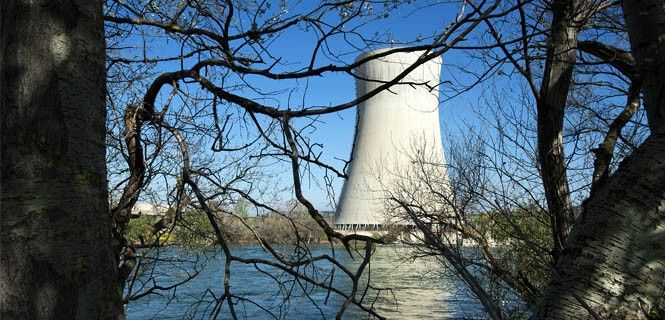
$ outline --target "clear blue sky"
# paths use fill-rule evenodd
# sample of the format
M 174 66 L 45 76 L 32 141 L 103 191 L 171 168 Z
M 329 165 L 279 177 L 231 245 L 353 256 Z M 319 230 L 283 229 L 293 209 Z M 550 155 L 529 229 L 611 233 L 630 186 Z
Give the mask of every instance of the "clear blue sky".
M 393 11 L 390 16 L 365 29 L 368 34 L 377 33 L 391 33 L 395 40 L 395 46 L 399 46 L 401 41 L 412 41 L 419 37 L 426 37 L 440 31 L 453 21 L 460 8 L 459 4 L 442 3 L 419 10 L 407 9 Z M 315 131 L 309 136 L 323 144 L 323 159 L 339 168 L 343 167 L 343 162 L 336 159 L 349 159 L 353 140 L 356 112 L 355 108 L 332 115 L 321 117 Z M 323 77 L 310 80 L 307 87 L 307 93 L 304 100 L 306 105 L 334 105 L 348 101 L 355 97 L 355 79 L 347 75 L 327 74 Z M 474 91 L 461 97 L 441 104 L 439 110 L 444 139 L 452 132 L 456 132 L 463 126 L 463 122 L 474 122 L 475 116 L 470 105 L 476 103 L 477 95 Z M 322 174 L 314 172 L 313 179 L 304 180 L 306 188 L 305 193 L 320 209 L 331 209 L 323 185 Z M 274 46 L 284 51 L 283 56 L 293 57 L 292 61 L 304 60 L 308 62 L 309 56 L 297 57 L 300 53 L 307 54 L 311 51 L 310 47 L 303 48 L 303 38 L 285 38 L 285 45 Z M 442 82 L 450 79 L 445 64 L 456 59 L 468 59 L 461 51 L 449 51 L 444 57 L 444 67 L 441 76 Z M 339 197 L 343 180 L 335 179 L 335 196 Z M 356 58 L 356 54 L 345 57 L 349 62 Z M 417 5 L 424 5 L 425 1 L 416 1 Z M 297 107 L 302 101 L 295 101 Z M 304 90 L 302 82 L 300 88 Z M 302 94 L 298 96 L 302 100 Z
M 383 34 L 383 39 L 389 38 L 394 40 L 394 45 L 398 46 L 405 41 L 413 41 L 421 37 L 425 43 L 428 37 L 437 34 L 452 22 L 459 13 L 462 4 L 446 1 L 415 1 L 412 5 L 391 11 L 389 16 L 373 21 L 362 29 L 365 35 Z M 355 96 L 355 80 L 347 75 L 327 73 L 322 77 L 293 81 L 272 81 L 256 76 L 248 77 L 244 79 L 267 92 L 284 89 L 284 93 L 271 95 L 271 100 L 264 103 L 283 108 L 293 108 L 334 105 L 352 100 Z M 314 141 L 322 144 L 322 160 L 341 169 L 344 163 L 338 159 L 349 159 L 354 132 L 356 108 L 352 108 L 342 112 L 321 117 L 316 125 L 316 130 L 310 132 L 309 137 Z M 455 135 L 462 135 L 467 124 L 476 125 L 477 119 L 473 106 L 477 106 L 479 93 L 483 88 L 477 88 L 459 97 L 441 104 L 439 110 L 445 147 L 446 136 Z M 298 32 L 292 33 L 287 32 L 275 40 L 271 47 L 271 54 L 282 57 L 282 63 L 287 64 L 290 69 L 307 65 L 316 39 L 313 33 Z M 323 185 L 322 172 L 314 170 L 313 179 L 304 179 L 305 195 L 321 209 L 331 210 Z M 452 50 L 445 54 L 441 80 L 470 81 L 456 69 L 446 67 L 451 64 L 462 65 L 468 60 L 465 52 Z M 329 41 L 330 46 L 345 62 L 352 62 L 359 52 L 346 53 L 352 50 L 341 38 L 334 38 Z M 156 57 L 178 52 L 179 48 L 175 42 L 152 40 L 150 53 Z M 165 71 L 174 71 L 179 69 L 179 63 L 163 63 L 157 67 Z M 343 181 L 339 178 L 334 181 L 335 194 L 338 198 Z M 282 182 L 287 185 L 292 182 L 285 166 Z M 250 98 L 259 96 L 247 90 L 237 93 Z M 319 66 L 329 64 L 329 60 L 322 56 L 317 62 Z M 168 90 L 163 90 L 161 95 L 164 99 L 168 94 Z M 299 4 L 306 6 L 312 4 L 305 1 Z M 192 60 L 185 63 L 186 67 L 196 61 Z

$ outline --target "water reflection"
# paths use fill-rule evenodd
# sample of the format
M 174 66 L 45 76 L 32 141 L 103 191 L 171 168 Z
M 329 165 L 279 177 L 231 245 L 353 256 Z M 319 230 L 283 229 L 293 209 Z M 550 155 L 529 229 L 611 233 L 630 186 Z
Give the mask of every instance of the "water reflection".
M 440 265 L 435 260 L 420 260 L 414 262 L 403 259 L 406 249 L 394 246 L 382 246 L 377 249 L 366 272 L 371 278 L 374 289 L 388 288 L 392 290 L 368 290 L 365 302 L 376 298 L 374 306 L 378 313 L 391 319 L 441 319 L 482 318 L 481 308 L 468 294 L 457 280 L 442 274 Z M 166 292 L 155 291 L 161 295 L 153 294 L 132 302 L 127 307 L 127 319 L 205 319 L 213 317 L 228 319 L 228 304 L 216 310 L 214 300 L 223 295 L 223 257 L 207 251 L 192 252 L 175 247 L 161 249 L 160 258 L 178 257 L 180 263 L 158 263 L 153 270 L 158 284 L 176 283 L 192 275 L 194 270 L 201 270 L 193 280 Z M 320 289 L 298 283 L 278 272 L 262 266 L 260 272 L 251 265 L 233 264 L 232 291 L 247 300 L 237 302 L 234 307 L 242 319 L 271 319 L 271 315 L 260 308 L 267 308 L 278 317 L 285 319 L 333 319 L 343 302 L 343 298 Z M 240 245 L 232 247 L 234 254 L 239 256 L 267 258 L 266 254 L 256 245 Z M 368 315 L 352 305 L 344 314 L 344 319 L 367 319 Z M 336 275 L 335 284 L 350 293 L 351 281 Z M 330 271 L 331 265 L 318 265 L 307 273 L 325 275 Z M 337 254 L 345 265 L 357 264 L 359 260 L 352 260 L 341 251 Z M 313 255 L 328 252 L 329 246 L 311 247 Z M 138 282 L 133 288 L 134 292 L 141 292 Z M 287 302 L 282 301 L 285 295 L 291 297 Z M 149 281 L 143 291 L 154 284 Z M 280 287 L 272 277 L 284 284 Z M 261 307 L 251 303 L 257 302 Z

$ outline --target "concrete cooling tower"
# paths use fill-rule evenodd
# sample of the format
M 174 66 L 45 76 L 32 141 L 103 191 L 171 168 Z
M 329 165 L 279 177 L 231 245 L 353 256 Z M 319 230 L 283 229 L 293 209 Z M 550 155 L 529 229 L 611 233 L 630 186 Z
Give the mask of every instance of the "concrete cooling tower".
M 357 110 L 357 123 L 348 176 L 341 193 L 334 223 L 337 230 L 380 230 L 386 224 L 409 224 L 392 220 L 386 208 L 386 200 L 390 189 L 399 184 L 406 178 L 404 172 L 414 168 L 414 150 L 418 149 L 425 154 L 434 155 L 428 159 L 443 169 L 444 159 L 440 130 L 438 106 L 438 87 L 442 60 L 438 58 L 429 61 L 414 70 L 398 84 L 360 104 Z M 357 79 L 357 93 L 360 97 L 386 82 L 392 80 L 418 59 L 422 52 L 397 53 L 365 63 L 356 70 L 361 79 Z M 362 55 L 357 59 L 387 50 L 383 49 Z M 427 83 L 433 90 L 424 85 L 417 84 Z M 438 172 L 445 175 L 445 168 Z

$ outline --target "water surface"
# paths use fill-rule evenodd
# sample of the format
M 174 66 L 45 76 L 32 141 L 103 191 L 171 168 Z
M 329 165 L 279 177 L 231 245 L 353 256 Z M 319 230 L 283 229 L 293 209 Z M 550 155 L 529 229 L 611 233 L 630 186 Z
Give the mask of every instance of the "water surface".
M 374 301 L 374 307 L 378 313 L 390 319 L 465 319 L 482 318 L 481 307 L 472 299 L 457 279 L 441 273 L 441 265 L 433 259 L 405 260 L 405 249 L 397 246 L 382 246 L 377 249 L 366 272 L 371 278 L 372 288 L 388 288 L 392 290 L 368 290 L 364 301 Z M 199 271 L 194 278 L 169 290 L 157 290 L 127 305 L 127 316 L 128 320 L 151 319 L 230 319 L 227 303 L 220 308 L 214 301 L 223 295 L 224 257 L 211 250 L 187 250 L 177 247 L 159 248 L 159 255 L 152 254 L 163 261 L 143 270 L 147 271 L 138 278 L 131 291 L 135 293 L 145 293 L 156 284 L 165 289 L 188 278 Z M 234 306 L 240 319 L 271 319 L 275 316 L 284 319 L 333 319 L 345 299 L 322 289 L 297 282 L 282 272 L 268 267 L 233 263 L 232 268 L 231 291 L 243 299 L 234 301 Z M 236 245 L 231 248 L 234 255 L 245 257 L 266 258 L 270 257 L 256 245 Z M 333 267 L 328 263 L 300 270 L 310 276 L 323 281 Z M 333 284 L 347 293 L 351 292 L 352 282 L 336 273 Z M 344 319 L 368 319 L 368 315 L 352 305 L 344 314 Z M 358 260 L 350 259 L 343 250 L 337 250 L 337 259 L 346 266 L 358 265 Z M 315 255 L 331 252 L 329 246 L 313 246 L 310 254 Z

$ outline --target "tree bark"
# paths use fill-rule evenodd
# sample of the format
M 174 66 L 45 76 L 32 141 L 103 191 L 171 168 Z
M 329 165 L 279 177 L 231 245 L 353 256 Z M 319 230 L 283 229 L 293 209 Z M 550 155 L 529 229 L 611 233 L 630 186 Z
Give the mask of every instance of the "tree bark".
M 566 173 L 567 166 L 563 148 L 563 131 L 564 113 L 576 57 L 577 39 L 578 31 L 581 26 L 580 18 L 586 11 L 585 0 L 576 1 L 554 0 L 552 4 L 552 24 L 551 33 L 548 38 L 548 44 L 543 79 L 537 100 L 538 156 L 545 194 L 552 227 L 554 244 L 553 255 L 555 261 L 563 248 L 567 236 L 574 220 L 573 210 Z
M 567 319 L 582 318 L 590 312 L 579 302 L 580 298 L 601 318 L 625 318 L 644 319 L 664 292 L 665 280 L 665 130 L 648 139 L 635 153 L 625 160 L 612 178 L 585 203 L 582 217 L 575 226 L 563 255 L 556 267 L 558 271 L 543 295 L 536 318 Z
M 665 125 L 665 3 L 661 0 L 624 0 L 622 4 L 632 50 L 637 64 L 637 77 L 642 80 L 642 91 L 644 95 L 643 104 L 645 108 L 651 132 L 657 131 Z
M 623 5 L 632 48 L 636 63 L 637 78 L 642 81 L 642 92 L 652 134 L 632 155 L 623 162 L 617 172 L 595 191 L 585 203 L 581 219 L 575 226 L 563 255 L 543 296 L 535 318 L 580 318 L 584 315 L 602 318 L 634 318 L 663 317 L 662 300 L 665 293 L 665 124 L 663 120 L 665 107 L 665 65 L 665 17 L 662 0 L 625 0 Z
M 108 209 L 105 158 L 105 94 L 104 41 L 101 1 L 73 0 L 69 1 L 1 1 L 1 16 L 2 37 L 0 45 L 2 66 L 1 207 L 0 319 L 122 319 L 123 309 L 111 245 L 110 215 Z

